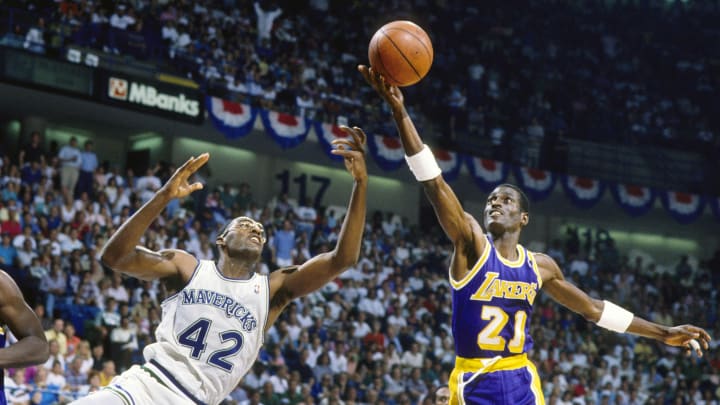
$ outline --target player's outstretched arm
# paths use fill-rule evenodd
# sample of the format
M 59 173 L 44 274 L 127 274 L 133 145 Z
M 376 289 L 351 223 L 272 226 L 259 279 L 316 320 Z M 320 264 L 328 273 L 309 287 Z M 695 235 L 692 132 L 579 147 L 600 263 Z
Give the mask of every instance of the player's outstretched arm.
M 535 253 L 535 257 L 543 280 L 543 289 L 550 295 L 552 299 L 569 309 L 581 315 L 597 325 L 619 333 L 629 333 L 661 341 L 668 345 L 682 347 L 688 351 L 695 350 L 699 356 L 702 356 L 702 349 L 708 350 L 711 337 L 704 329 L 691 325 L 685 325 L 670 327 L 651 322 L 633 314 L 611 302 L 594 299 L 565 279 L 557 263 L 547 255 Z
M 208 161 L 210 154 L 204 153 L 197 157 L 192 157 L 179 167 L 165 185 L 158 190 L 154 196 L 135 213 L 113 234 L 104 247 L 100 257 L 103 265 L 117 271 L 142 279 L 148 280 L 176 276 L 180 276 L 183 281 L 187 281 L 197 265 L 197 261 L 192 255 L 180 250 L 166 250 L 155 252 L 138 245 L 142 236 L 148 228 L 172 199 L 185 197 L 195 191 L 202 189 L 203 185 L 199 183 L 190 184 L 187 179 Z
M 271 275 L 270 282 L 271 307 L 267 325 L 271 325 L 285 306 L 293 299 L 306 295 L 319 289 L 358 261 L 365 222 L 366 212 L 366 195 L 368 178 L 365 162 L 365 143 L 366 137 L 362 130 L 356 127 L 352 128 L 342 127 L 343 130 L 351 135 L 353 140 L 338 140 L 332 141 L 337 148 L 332 153 L 343 157 L 345 166 L 354 179 L 354 185 L 347 212 L 340 231 L 336 247 L 330 252 L 320 254 L 312 258 L 300 266 L 276 272 Z
M 20 290 L 12 278 L 0 269 L 0 320 L 6 324 L 18 341 L 9 347 L 0 349 L 0 368 L 23 367 L 44 363 L 49 357 L 48 343 L 39 319 L 25 301 Z
M 482 229 L 478 226 L 474 230 L 468 217 L 454 192 L 444 180 L 431 152 L 423 143 L 404 105 L 404 96 L 398 87 L 387 84 L 382 76 L 369 67 L 361 65 L 357 67 L 365 79 L 380 95 L 389 105 L 393 113 L 393 117 L 399 132 L 401 141 L 410 169 L 423 186 L 426 194 L 434 208 L 437 217 L 446 234 L 456 246 L 465 245 L 474 240 L 474 235 L 482 236 Z M 484 238 L 478 238 L 480 251 L 484 248 Z

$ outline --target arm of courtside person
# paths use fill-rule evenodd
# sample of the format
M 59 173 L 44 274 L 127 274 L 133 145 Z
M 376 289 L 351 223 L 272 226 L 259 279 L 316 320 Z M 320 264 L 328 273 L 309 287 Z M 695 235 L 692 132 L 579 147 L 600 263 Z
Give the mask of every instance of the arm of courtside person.
M 448 237 L 457 245 L 461 242 L 473 241 L 473 228 L 468 220 L 467 215 L 456 195 L 443 178 L 432 153 L 423 143 L 404 105 L 404 96 L 398 87 L 389 85 L 385 82 L 384 78 L 370 67 L 360 65 L 358 69 L 365 79 L 381 96 L 390 106 L 407 160 L 411 170 L 423 187 L 433 207 L 440 224 Z M 484 247 L 484 239 L 480 239 L 480 248 Z M 478 230 L 482 236 L 482 231 L 478 226 Z
M 565 279 L 557 263 L 547 255 L 535 253 L 543 281 L 543 288 L 555 301 L 574 312 L 580 314 L 588 320 L 600 326 L 618 333 L 629 333 L 657 340 L 672 346 L 683 347 L 687 350 L 695 350 L 699 355 L 703 355 L 701 348 L 708 349 L 711 337 L 704 329 L 691 325 L 684 325 L 672 327 L 664 326 L 644 319 L 609 301 L 592 298 L 583 291 Z M 695 344 L 690 342 L 696 340 Z
M 357 262 L 359 256 L 365 223 L 366 209 L 367 173 L 365 163 L 365 134 L 358 128 L 342 128 L 353 137 L 353 141 L 341 140 L 333 141 L 337 148 L 332 153 L 343 157 L 346 168 L 354 178 L 354 184 L 347 212 L 339 234 L 337 245 L 332 251 L 320 254 L 312 258 L 297 268 L 290 269 L 273 273 L 270 280 L 271 297 L 271 320 L 273 320 L 290 300 L 306 295 L 317 290 L 335 278 L 345 270 Z
M 7 368 L 24 367 L 43 363 L 48 359 L 49 355 L 48 343 L 39 319 L 24 300 L 21 292 L 11 277 L 5 271 L 0 271 L 0 321 L 6 324 L 18 340 L 16 343 L 0 350 L 0 368 Z
M 204 187 L 201 183 L 188 184 L 189 177 L 208 161 L 210 155 L 206 153 L 196 157 L 191 157 L 180 167 L 160 190 L 124 223 L 111 237 L 103 248 L 101 255 L 101 261 L 103 265 L 117 271 L 142 279 L 151 280 L 180 274 L 184 279 L 191 274 L 197 263 L 196 259 L 186 252 L 179 250 L 165 250 L 158 253 L 137 245 L 147 229 L 172 199 L 185 197 L 191 193 Z

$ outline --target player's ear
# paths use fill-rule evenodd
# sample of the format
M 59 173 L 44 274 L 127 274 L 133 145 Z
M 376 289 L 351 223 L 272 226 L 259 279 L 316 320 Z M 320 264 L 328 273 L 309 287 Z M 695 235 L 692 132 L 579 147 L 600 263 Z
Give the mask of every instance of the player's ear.
M 527 212 L 522 212 L 521 215 L 521 226 L 525 227 L 526 226 L 528 225 L 529 221 L 529 213 Z
M 221 246 L 225 246 L 225 242 L 224 235 L 225 237 L 224 233 L 222 234 L 217 236 L 216 241 L 216 245 Z

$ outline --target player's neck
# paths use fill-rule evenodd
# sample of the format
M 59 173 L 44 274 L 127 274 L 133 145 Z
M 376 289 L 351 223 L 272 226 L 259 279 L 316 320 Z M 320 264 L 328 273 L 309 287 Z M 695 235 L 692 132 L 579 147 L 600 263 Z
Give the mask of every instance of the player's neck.
M 224 277 L 238 279 L 247 279 L 251 277 L 254 272 L 255 262 L 253 262 L 237 259 L 232 259 L 222 254 L 217 263 L 217 267 Z
M 503 258 L 510 261 L 516 260 L 518 255 L 517 251 L 517 247 L 519 239 L 519 233 L 511 232 L 505 232 L 498 235 L 492 235 L 492 239 L 494 247 Z

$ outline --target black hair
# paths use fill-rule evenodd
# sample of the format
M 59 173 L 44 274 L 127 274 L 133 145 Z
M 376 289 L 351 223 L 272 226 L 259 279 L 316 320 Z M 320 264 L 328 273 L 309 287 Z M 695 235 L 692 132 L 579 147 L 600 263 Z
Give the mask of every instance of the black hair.
M 529 213 L 530 205 L 529 200 L 525 193 L 518 186 L 508 183 L 503 183 L 496 187 L 505 187 L 510 188 L 516 191 L 520 197 L 520 207 L 523 212 Z

